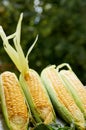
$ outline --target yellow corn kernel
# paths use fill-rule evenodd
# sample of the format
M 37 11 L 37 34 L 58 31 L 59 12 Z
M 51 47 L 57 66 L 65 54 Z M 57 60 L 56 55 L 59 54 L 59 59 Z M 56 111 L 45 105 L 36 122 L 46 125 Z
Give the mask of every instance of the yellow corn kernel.
M 39 75 L 36 73 L 37 72 L 32 69 L 29 69 L 29 74 L 28 72 L 25 76 L 25 79 L 28 85 L 28 88 L 32 97 L 34 103 L 36 108 L 34 108 L 38 110 L 37 111 L 39 114 L 41 118 L 44 122 L 45 123 L 47 124 L 53 121 L 54 120 L 53 109 L 51 104 L 49 100 L 49 98 L 43 86 L 43 83 L 42 85 Z
M 12 128 L 13 126 L 13 130 L 14 130 L 14 126 L 16 128 L 16 125 L 20 125 L 20 129 L 19 130 L 26 130 L 26 127 L 25 129 L 23 128 L 25 124 L 26 125 L 28 121 L 28 111 L 25 101 L 24 96 L 20 88 L 20 86 L 16 77 L 15 74 L 7 71 L 1 74 L 1 80 L 4 91 L 5 100 L 7 112 L 8 114 L 8 118 L 10 122 L 11 126 Z M 18 126 L 17 128 L 18 130 Z

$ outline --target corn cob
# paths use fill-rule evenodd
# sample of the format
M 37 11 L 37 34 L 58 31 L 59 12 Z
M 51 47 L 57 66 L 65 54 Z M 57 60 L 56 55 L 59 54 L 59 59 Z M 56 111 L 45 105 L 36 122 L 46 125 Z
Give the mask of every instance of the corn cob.
M 42 121 L 47 124 L 48 124 L 54 121 L 55 117 L 55 115 L 54 110 L 48 95 L 46 90 L 43 85 L 39 76 L 35 70 L 29 69 L 28 62 L 28 56 L 31 51 L 37 40 L 37 37 L 36 39 L 32 46 L 30 48 L 26 56 L 27 57 L 25 57 L 22 49 L 20 45 L 20 33 L 21 29 L 22 13 L 21 15 L 18 23 L 16 32 L 14 34 L 7 37 L 6 36 L 4 32 L 2 26 L 0 30 L 1 31 L 1 35 L 3 42 L 4 48 L 16 66 L 20 72 L 20 82 L 25 95 L 28 103 L 30 107 L 32 114 L 36 122 L 42 122 Z M 13 39 L 16 50 L 10 45 L 8 39 L 10 39 L 11 38 L 15 38 Z
M 67 89 L 68 89 L 75 101 L 78 106 L 84 114 L 86 120 L 86 88 L 84 86 L 72 70 L 70 66 L 68 65 L 70 64 L 65 63 L 60 65 L 57 67 L 57 70 L 59 74 L 64 82 Z M 68 69 L 67 70 L 63 69 L 59 71 L 59 68 L 60 70 L 63 66 L 64 68 L 66 66 Z
M 10 130 L 27 130 L 27 128 L 29 121 L 29 114 L 26 103 L 25 102 L 24 94 L 23 93 L 20 86 L 16 76 L 15 74 L 8 71 L 4 72 L 0 75 L 0 83 L 1 99 L 1 103 L 3 112 L 7 125 L 8 126 Z
M 82 113 L 78 107 L 75 103 L 72 97 L 65 87 L 61 79 L 58 75 L 54 65 L 53 65 L 49 67 L 47 67 L 42 71 L 41 76 L 43 83 L 44 83 L 47 90 L 49 94 L 53 104 L 56 110 L 66 122 L 70 123 L 74 122 L 73 123 L 76 125 L 77 129 L 85 130 L 85 122 L 84 117 Z
M 24 91 L 26 92 L 24 93 L 27 94 L 27 96 L 28 97 L 28 94 L 28 93 L 26 93 L 27 90 L 27 92 L 29 92 L 30 98 L 32 100 L 33 106 L 31 106 L 29 99 L 27 98 L 29 104 L 30 104 L 31 109 L 32 113 L 33 114 L 36 121 L 37 122 L 43 121 L 45 124 L 48 124 L 53 122 L 55 117 L 54 118 L 54 114 L 55 116 L 53 108 L 51 104 L 48 96 L 46 90 L 45 90 L 43 85 L 38 74 L 37 73 L 37 72 L 32 69 L 29 69 L 29 72 L 24 76 L 26 77 L 22 77 L 22 74 L 20 77 L 20 82 L 22 85 Z M 25 91 L 25 85 L 24 83 L 28 84 L 27 85 L 27 86 L 26 91 Z M 34 111 L 33 107 L 34 105 L 35 110 L 35 114 Z M 37 117 L 38 115 L 38 119 Z

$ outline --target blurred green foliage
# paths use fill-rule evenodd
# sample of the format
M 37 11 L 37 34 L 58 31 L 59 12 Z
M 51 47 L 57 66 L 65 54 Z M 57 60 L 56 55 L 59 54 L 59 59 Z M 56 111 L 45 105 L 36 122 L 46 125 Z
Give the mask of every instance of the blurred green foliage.
M 86 82 L 85 80 L 86 78 L 86 1 L 84 0 L 71 0 L 73 1 L 67 0 L 52 0 L 54 1 L 48 0 L 1 0 L 0 3 L 0 25 L 2 25 L 7 35 L 8 35 L 14 32 L 21 12 L 23 12 L 24 16 L 22 26 L 22 31 L 21 44 L 23 48 L 25 54 L 26 54 L 28 49 L 31 45 L 35 39 L 36 35 L 39 34 L 39 38 L 37 43 L 30 55 L 28 61 L 29 59 L 29 66 L 34 69 L 40 73 L 44 67 L 45 67 L 51 64 L 55 64 L 58 65 L 64 62 L 65 62 L 69 63 L 74 71 L 80 79 L 84 84 L 85 86 Z M 3 49 L 2 42 L 0 38 L 0 72 L 2 72 L 6 70 L 11 70 L 17 72 L 17 71 L 14 65 L 9 58 Z

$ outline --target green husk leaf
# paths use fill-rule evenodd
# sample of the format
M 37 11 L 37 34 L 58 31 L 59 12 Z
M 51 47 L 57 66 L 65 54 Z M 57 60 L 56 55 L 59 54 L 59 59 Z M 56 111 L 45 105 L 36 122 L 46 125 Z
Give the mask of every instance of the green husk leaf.
M 31 110 L 31 114 L 32 112 L 34 119 L 35 117 L 36 122 L 33 123 L 39 122 L 43 122 L 42 121 L 38 113 L 37 112 L 35 105 L 34 105 L 32 97 L 30 93 L 29 88 L 27 91 L 28 86 L 25 80 L 23 75 L 21 74 L 19 78 L 20 83 L 26 97 L 27 101 L 28 105 L 29 104 Z
M 35 40 L 31 47 L 29 48 L 27 53 L 26 58 L 28 61 L 28 57 L 35 45 L 38 39 L 38 35 L 37 35 Z
M 28 62 L 25 58 L 23 51 L 20 44 L 21 34 L 21 25 L 23 17 L 23 13 L 21 13 L 17 26 L 16 32 L 16 36 L 14 38 L 14 44 L 17 51 L 18 57 L 19 57 L 20 69 L 19 71 L 24 74 L 24 73 L 28 71 L 29 65 L 28 67 Z M 15 64 L 15 61 L 14 62 Z
M 24 75 L 29 69 L 28 61 L 28 57 L 33 48 L 37 41 L 38 37 L 38 34 L 34 42 L 30 48 L 29 49 L 27 53 L 26 57 L 25 57 L 22 49 L 20 44 L 21 34 L 21 25 L 23 17 L 23 13 L 21 13 L 19 20 L 17 25 L 16 32 L 8 36 L 7 37 L 2 27 L 1 25 L 0 28 L 0 35 L 3 41 L 3 45 L 5 50 L 13 62 L 16 66 L 19 71 L 20 72 Z M 14 44 L 15 48 L 12 47 L 9 42 L 9 39 L 13 39 Z
M 30 48 L 28 50 L 26 57 L 24 55 L 22 48 L 20 44 L 21 32 L 21 25 L 23 17 L 23 13 L 21 13 L 18 23 L 16 31 L 16 35 L 13 40 L 14 42 L 15 48 L 16 48 L 19 59 L 20 66 L 20 70 L 18 70 L 22 73 L 23 73 L 24 76 L 26 72 L 27 73 L 29 69 L 28 61 L 28 57 L 30 53 L 35 45 L 38 39 L 38 34 L 34 42 Z M 14 62 L 15 64 L 15 61 Z
M 75 126 L 72 124 L 69 126 L 61 126 L 61 125 L 57 123 L 48 125 L 46 125 L 42 123 L 40 124 L 39 124 L 33 129 L 36 130 L 75 130 Z
M 40 124 L 39 124 L 33 129 L 36 130 L 55 130 L 51 128 L 53 127 L 49 127 L 49 126 L 42 123 Z
M 7 37 L 2 27 L 0 25 L 0 35 L 3 41 L 3 45 L 5 50 L 9 56 L 12 60 L 14 62 L 15 60 L 15 64 L 19 71 L 20 69 L 19 58 L 17 53 L 15 49 L 10 45 Z
M 14 33 L 8 36 L 7 37 L 8 40 L 14 38 L 16 34 Z
M 0 76 L 0 88 L 1 96 L 0 94 L 1 101 L 1 105 L 2 109 L 5 119 L 6 125 L 7 123 L 8 128 L 10 128 L 10 123 L 8 117 L 8 113 L 7 112 L 5 99 L 4 91 L 2 83 L 1 74 Z

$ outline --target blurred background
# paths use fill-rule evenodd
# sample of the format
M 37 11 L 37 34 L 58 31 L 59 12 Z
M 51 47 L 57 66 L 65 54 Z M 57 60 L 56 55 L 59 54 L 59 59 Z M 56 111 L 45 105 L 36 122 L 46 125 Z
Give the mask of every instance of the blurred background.
M 84 85 L 86 85 L 86 0 L 0 0 L 0 25 L 2 25 L 4 30 L 7 35 L 9 35 L 15 32 L 16 26 L 21 12 L 23 12 L 24 16 L 22 24 L 22 31 L 21 44 L 25 54 L 26 55 L 28 48 L 31 46 L 35 39 L 37 34 L 39 34 L 39 38 L 37 42 L 37 43 L 29 56 L 28 61 L 29 59 L 29 67 L 35 69 L 40 74 L 43 68 L 44 68 L 49 65 L 53 64 L 58 65 L 65 62 L 70 64 L 73 70 L 77 75 Z M 2 41 L 0 38 L 0 74 L 4 71 L 9 70 L 18 73 L 16 68 L 14 64 L 13 64 L 8 56 L 5 52 L 2 45 Z

